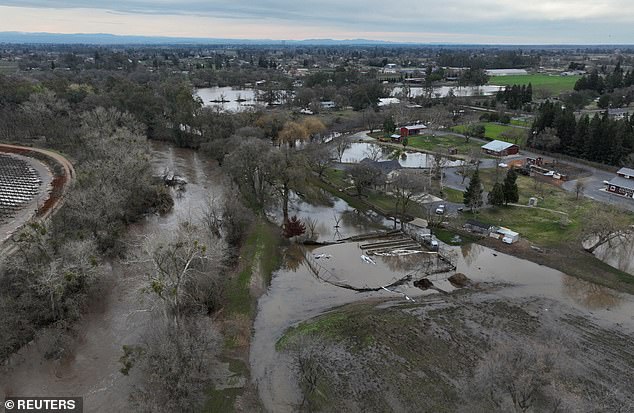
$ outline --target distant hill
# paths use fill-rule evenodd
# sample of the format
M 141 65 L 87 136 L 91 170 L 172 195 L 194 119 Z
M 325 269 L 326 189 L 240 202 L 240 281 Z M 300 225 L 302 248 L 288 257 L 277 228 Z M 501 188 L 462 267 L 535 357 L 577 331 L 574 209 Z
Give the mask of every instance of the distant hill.
M 325 39 L 287 40 L 255 39 L 196 38 L 182 37 L 148 36 L 116 35 L 103 33 L 93 34 L 73 34 L 14 32 L 0 32 L 0 43 L 35 44 L 85 44 L 108 45 L 140 44 L 157 45 L 161 44 L 180 45 L 188 44 L 199 45 L 211 44 L 220 45 L 234 44 L 259 45 L 291 45 L 295 44 L 316 45 L 375 45 L 384 44 L 388 45 L 399 44 L 394 42 L 360 39 L 349 39 L 345 40 Z

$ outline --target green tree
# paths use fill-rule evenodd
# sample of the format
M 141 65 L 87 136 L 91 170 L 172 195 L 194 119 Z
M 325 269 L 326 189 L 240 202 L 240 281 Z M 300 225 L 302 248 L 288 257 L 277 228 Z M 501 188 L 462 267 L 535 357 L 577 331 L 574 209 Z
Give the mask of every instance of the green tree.
M 390 134 L 395 132 L 396 126 L 392 116 L 389 116 L 384 120 L 383 125 L 383 129 L 386 134 Z
M 500 206 L 504 204 L 505 198 L 504 190 L 503 185 L 498 182 L 496 182 L 491 190 L 488 195 L 488 203 L 495 206 Z
M 472 212 L 475 211 L 482 206 L 483 202 L 482 196 L 483 192 L 478 169 L 476 169 L 473 174 L 470 180 L 469 184 L 463 197 L 464 203 Z
M 510 169 L 507 173 L 503 185 L 503 198 L 505 204 L 518 202 L 519 198 L 518 187 L 516 182 L 517 178 L 517 174 L 514 169 Z

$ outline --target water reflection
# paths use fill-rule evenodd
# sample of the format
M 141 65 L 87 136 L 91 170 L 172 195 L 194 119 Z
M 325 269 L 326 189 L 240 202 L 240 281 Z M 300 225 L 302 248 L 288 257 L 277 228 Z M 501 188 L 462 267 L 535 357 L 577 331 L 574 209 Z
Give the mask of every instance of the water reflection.
M 256 104 L 255 95 L 255 91 L 251 88 L 238 89 L 231 87 L 213 87 L 209 88 L 203 88 L 195 90 L 195 95 L 201 98 L 204 106 L 216 106 L 223 110 L 236 112 L 252 106 Z
M 499 90 L 504 89 L 504 86 L 486 85 L 482 86 L 467 86 L 459 87 L 445 86 L 435 87 L 431 90 L 421 87 L 409 87 L 409 96 L 412 97 L 422 96 L 428 93 L 433 98 L 439 98 L 446 97 L 450 95 L 461 97 L 476 96 L 488 96 L 497 93 Z M 403 93 L 403 87 L 395 87 L 392 91 L 392 97 Z
M 378 161 L 383 161 L 390 160 L 395 150 L 384 146 L 365 142 L 354 142 L 349 148 L 344 151 L 342 158 L 342 162 L 347 163 L 357 163 L 366 158 L 374 159 Z M 433 155 L 421 152 L 413 152 L 407 152 L 405 157 L 402 156 L 398 158 L 399 164 L 405 168 L 427 168 L 433 166 Z M 459 166 L 463 161 L 456 161 L 446 160 L 443 166 L 448 167 Z
M 594 251 L 594 255 L 599 259 L 613 267 L 630 274 L 634 274 L 634 236 L 630 235 L 631 236 L 624 236 L 613 240 L 599 247 Z
M 585 308 L 593 310 L 600 309 L 606 309 L 614 307 L 620 303 L 621 299 L 615 291 L 605 287 L 570 276 L 562 276 L 563 292 Z

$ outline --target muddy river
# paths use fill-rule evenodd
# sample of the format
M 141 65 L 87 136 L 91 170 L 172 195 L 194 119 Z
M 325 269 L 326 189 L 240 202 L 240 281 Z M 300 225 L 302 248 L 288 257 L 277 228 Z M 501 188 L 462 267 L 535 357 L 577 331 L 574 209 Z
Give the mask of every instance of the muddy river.
M 103 295 L 89 309 L 76 327 L 77 336 L 72 339 L 68 353 L 62 360 L 53 361 L 46 358 L 45 353 L 51 349 L 47 339 L 39 339 L 26 346 L 0 370 L 0 389 L 4 395 L 56 396 L 83 396 L 85 412 L 117 412 L 130 411 L 127 397 L 135 379 L 135 375 L 125 376 L 119 372 L 123 345 L 138 344 L 152 317 L 152 302 L 141 290 L 145 283 L 144 275 L 123 262 L 112 262 L 104 282 Z M 156 173 L 167 167 L 181 175 L 188 181 L 187 190 L 180 196 L 175 196 L 174 211 L 163 216 L 151 216 L 131 228 L 130 242 L 137 243 L 144 237 L 159 232 L 168 232 L 173 230 L 181 218 L 196 216 L 205 204 L 209 193 L 214 193 L 221 197 L 220 172 L 215 163 L 190 150 L 177 149 L 165 144 L 153 142 L 151 148 Z

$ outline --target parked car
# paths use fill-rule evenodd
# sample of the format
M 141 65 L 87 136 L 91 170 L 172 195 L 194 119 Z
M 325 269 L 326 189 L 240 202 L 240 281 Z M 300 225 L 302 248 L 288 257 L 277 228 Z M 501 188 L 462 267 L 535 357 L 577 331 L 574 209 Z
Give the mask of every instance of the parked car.
M 445 213 L 445 205 L 443 204 L 439 205 L 438 205 L 435 211 L 435 213 L 441 215 Z

